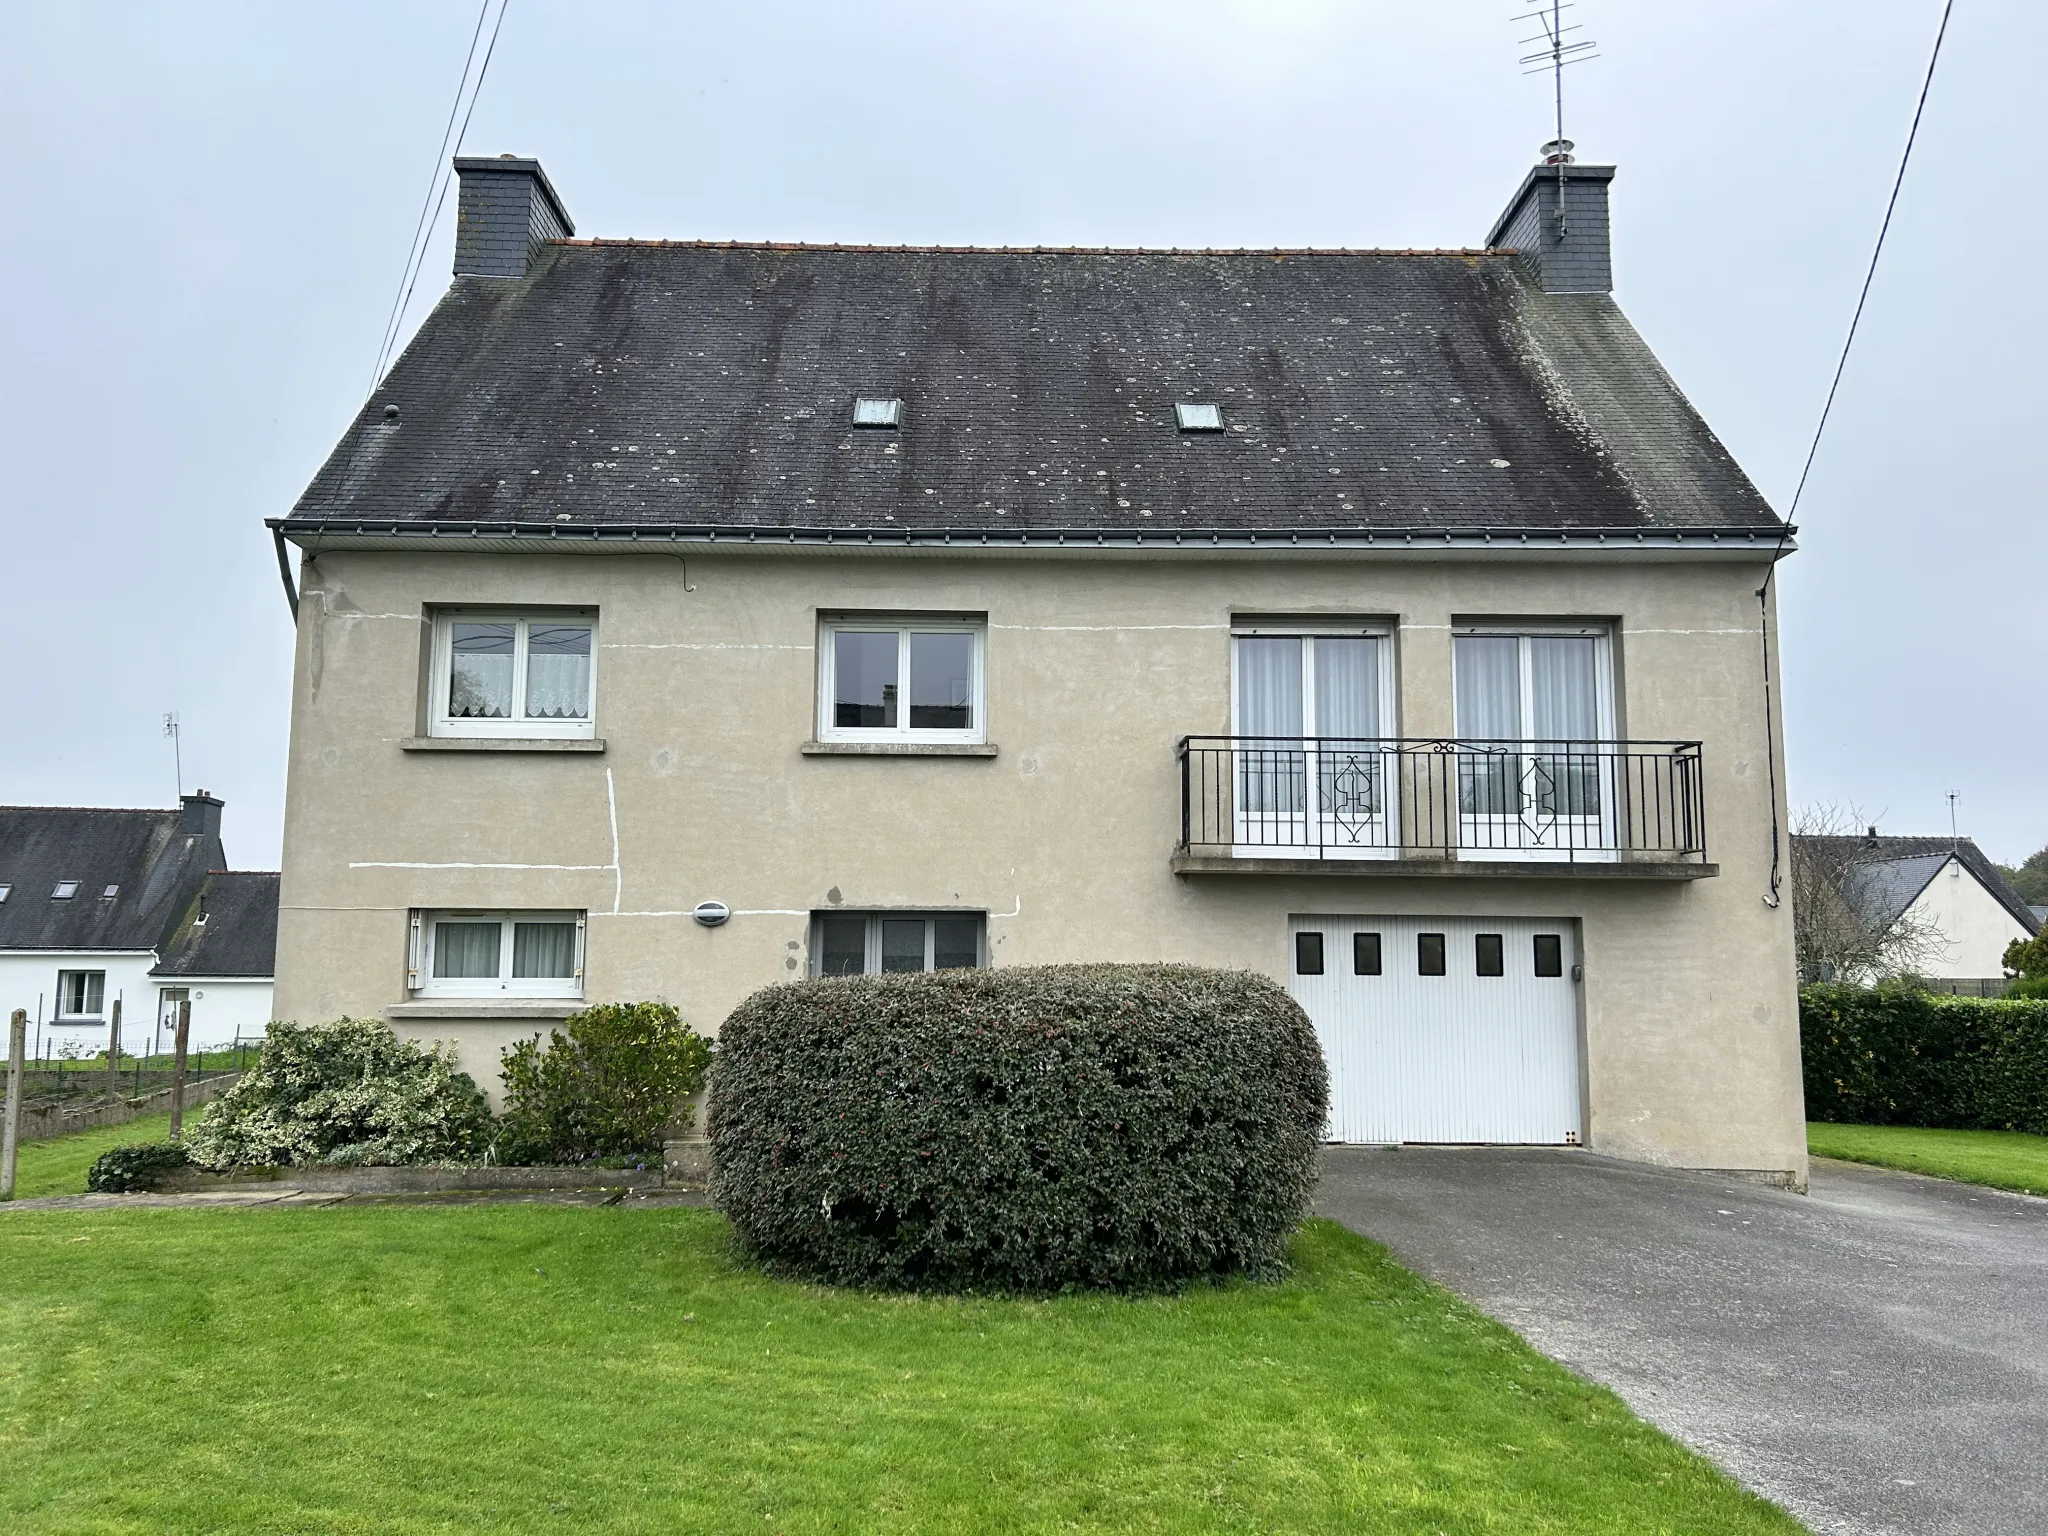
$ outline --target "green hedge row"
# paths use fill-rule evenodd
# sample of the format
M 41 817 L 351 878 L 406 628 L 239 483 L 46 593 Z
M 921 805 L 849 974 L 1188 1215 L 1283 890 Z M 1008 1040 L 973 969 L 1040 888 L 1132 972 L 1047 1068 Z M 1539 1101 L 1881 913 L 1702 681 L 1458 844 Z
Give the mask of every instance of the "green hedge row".
M 1814 985 L 1800 991 L 1800 1010 L 1808 1118 L 1825 1122 L 2022 1131 L 2048 1135 L 2048 1000 L 1980 1000 L 1890 988 Z
M 1290 1235 L 1307 1213 L 1327 1104 L 1326 1068 L 1309 1020 L 1281 987 L 1261 976 L 1175 965 L 1081 965 L 799 981 L 754 993 L 723 1023 L 710 1117 L 715 1195 L 748 1251 L 781 1271 L 831 1283 L 904 1289 L 1046 1292 L 1075 1286 L 1157 1291 L 1205 1276 L 1270 1273 L 1283 1265 Z

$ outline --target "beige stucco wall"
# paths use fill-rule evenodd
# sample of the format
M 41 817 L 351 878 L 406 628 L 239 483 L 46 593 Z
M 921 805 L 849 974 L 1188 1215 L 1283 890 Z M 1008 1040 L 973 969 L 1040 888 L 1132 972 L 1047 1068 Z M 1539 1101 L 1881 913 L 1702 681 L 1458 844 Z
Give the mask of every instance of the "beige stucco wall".
M 1988 979 L 2003 976 L 2002 958 L 2009 943 L 2032 936 L 1958 861 L 1951 858 L 1908 908 L 1905 923 L 1915 931 L 1932 931 L 1926 953 L 1919 957 L 1914 968 L 1930 978 Z
M 1766 906 L 1770 822 L 1753 564 L 1355 558 L 1195 560 L 911 555 L 532 556 L 327 552 L 304 566 L 286 825 L 276 1007 L 280 1017 L 377 1016 L 404 999 L 408 911 L 437 905 L 588 909 L 588 996 L 668 999 L 706 1030 L 755 987 L 806 972 L 810 911 L 831 906 L 985 909 L 992 963 L 1170 959 L 1255 968 L 1285 980 L 1290 912 L 1545 915 L 1581 921 L 1590 1146 L 1625 1158 L 1805 1174 L 1789 907 Z M 1614 620 L 1621 735 L 1704 739 L 1709 853 L 1721 876 L 1693 882 L 1373 877 L 1176 877 L 1168 867 L 1178 829 L 1177 736 L 1229 730 L 1229 627 L 1233 613 L 1368 615 L 1396 620 L 1399 732 L 1450 734 L 1453 618 L 1582 617 Z M 430 604 L 576 604 L 598 609 L 597 754 L 404 753 L 397 744 L 418 731 L 425 610 Z M 814 732 L 816 615 L 848 609 L 987 613 L 987 718 L 994 759 L 806 757 L 798 749 Z M 495 1089 L 497 1050 L 533 1024 L 406 1020 L 406 1033 L 451 1040 L 480 1085 Z M 706 898 L 735 909 L 727 926 L 706 930 L 687 915 Z

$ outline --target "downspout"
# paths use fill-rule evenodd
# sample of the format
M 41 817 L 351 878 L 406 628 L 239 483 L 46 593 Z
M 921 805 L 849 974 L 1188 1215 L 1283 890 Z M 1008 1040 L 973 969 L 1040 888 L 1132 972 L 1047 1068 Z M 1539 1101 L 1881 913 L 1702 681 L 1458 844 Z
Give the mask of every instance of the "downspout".
M 273 525 L 272 530 L 280 577 L 295 626 L 299 616 L 299 598 L 293 582 L 285 538 L 281 527 Z

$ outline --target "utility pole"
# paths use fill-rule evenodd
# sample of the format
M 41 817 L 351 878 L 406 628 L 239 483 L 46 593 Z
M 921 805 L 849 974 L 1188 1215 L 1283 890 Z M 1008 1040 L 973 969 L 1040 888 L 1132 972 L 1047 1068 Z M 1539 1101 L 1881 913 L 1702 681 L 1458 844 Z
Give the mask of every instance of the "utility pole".
M 176 1023 L 171 1093 L 169 1141 L 176 1142 L 181 1139 L 183 1107 L 190 1019 L 190 998 L 179 1001 Z
M 12 1200 L 15 1191 L 17 1154 L 24 1087 L 24 1058 L 27 1030 L 26 1010 L 18 1008 L 12 1011 L 9 1024 L 8 1071 L 4 1118 L 4 1126 L 0 1126 L 0 1200 Z
M 118 994 L 111 1011 L 107 1077 L 107 1095 L 109 1102 L 119 1101 L 118 1057 L 120 1049 L 123 1000 Z

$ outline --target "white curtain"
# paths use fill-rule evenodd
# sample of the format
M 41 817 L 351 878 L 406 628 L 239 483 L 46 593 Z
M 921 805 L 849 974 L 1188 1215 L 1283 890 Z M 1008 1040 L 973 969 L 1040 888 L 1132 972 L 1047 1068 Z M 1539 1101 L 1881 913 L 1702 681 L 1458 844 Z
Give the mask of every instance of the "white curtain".
M 512 712 L 515 627 L 512 623 L 457 623 L 453 625 L 448 717 L 455 719 L 507 719 Z
M 500 975 L 501 924 L 495 921 L 445 921 L 435 923 L 433 975 L 437 978 L 467 979 L 496 978 Z
M 1371 738 L 1380 735 L 1378 638 L 1370 637 L 1326 637 L 1315 640 L 1315 735 L 1319 737 Z
M 1571 743 L 1577 749 L 1542 753 L 1533 760 L 1534 797 L 1543 814 L 1587 817 L 1599 814 L 1599 760 L 1591 750 L 1599 735 L 1595 639 L 1588 637 L 1529 636 L 1528 640 L 1534 737 L 1539 741 Z
M 1520 640 L 1510 636 L 1459 636 L 1454 643 L 1454 697 L 1457 734 L 1476 741 L 1518 741 L 1522 738 Z M 1497 751 L 1461 753 L 1459 758 L 1460 810 L 1467 815 L 1513 815 L 1521 812 L 1520 765 L 1517 754 Z
M 517 922 L 514 926 L 513 977 L 518 978 L 541 978 L 562 979 L 573 978 L 575 971 L 575 923 Z
M 1242 637 L 1237 640 L 1238 731 L 1241 736 L 1275 738 L 1281 740 L 1244 743 L 1239 750 L 1240 803 L 1247 812 L 1293 815 L 1301 813 L 1305 799 L 1305 755 L 1298 743 L 1304 734 L 1301 639 L 1294 637 Z
M 1378 638 L 1372 637 L 1322 637 L 1314 640 L 1315 735 L 1321 739 L 1317 752 L 1320 812 L 1336 822 L 1335 836 L 1355 843 L 1368 835 L 1364 823 L 1378 814 L 1382 801 L 1380 752 L 1369 740 L 1380 735 Z
M 529 625 L 526 713 L 530 719 L 583 719 L 589 716 L 592 631 L 586 626 L 545 625 L 537 623 Z

